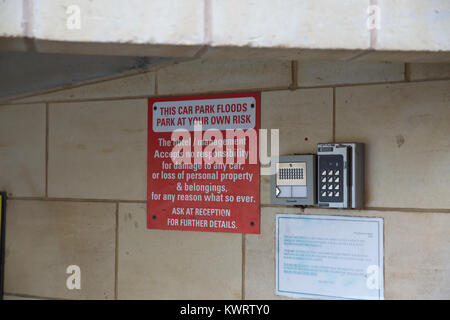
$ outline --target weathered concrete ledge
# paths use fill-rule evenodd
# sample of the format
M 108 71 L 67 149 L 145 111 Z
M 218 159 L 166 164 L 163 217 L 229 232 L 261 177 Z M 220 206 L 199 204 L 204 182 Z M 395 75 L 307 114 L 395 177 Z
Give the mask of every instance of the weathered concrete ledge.
M 322 0 L 308 1 L 304 0 L 280 2 L 269 0 L 250 1 L 234 0 L 151 0 L 122 1 L 118 0 L 21 0 L 5 0 L 0 3 L 0 50 L 48 52 L 59 53 L 173 57 L 238 58 L 332 61 L 392 61 L 415 62 L 449 62 L 450 56 L 450 2 L 446 0 L 425 1 L 421 0 Z

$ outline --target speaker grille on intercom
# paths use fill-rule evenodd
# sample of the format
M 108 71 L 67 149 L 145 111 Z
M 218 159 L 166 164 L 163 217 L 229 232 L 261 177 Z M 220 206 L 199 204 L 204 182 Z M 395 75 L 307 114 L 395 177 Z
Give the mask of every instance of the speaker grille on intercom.
M 288 168 L 286 169 L 280 169 L 280 173 L 279 175 L 280 179 L 303 179 L 303 168 Z
M 306 177 L 305 173 L 306 167 L 306 163 L 301 162 L 297 163 L 277 163 L 277 185 L 306 185 Z

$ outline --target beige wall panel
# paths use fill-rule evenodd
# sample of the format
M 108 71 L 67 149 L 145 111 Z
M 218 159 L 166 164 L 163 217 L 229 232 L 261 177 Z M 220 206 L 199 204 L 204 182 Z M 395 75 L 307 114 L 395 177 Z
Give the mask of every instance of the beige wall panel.
M 8 214 L 6 226 L 5 282 L 5 292 L 12 294 L 23 294 L 42 297 L 53 298 L 84 299 L 114 299 L 115 219 L 116 204 L 97 203 L 53 202 L 22 200 L 8 201 Z M 67 266 L 76 265 L 80 267 L 81 273 L 81 289 L 69 290 L 66 286 L 66 281 L 70 274 L 66 274 Z
M 157 76 L 158 82 L 158 94 L 163 95 L 184 94 L 219 91 L 234 90 L 253 90 L 263 88 L 286 88 L 292 83 L 291 68 L 291 61 L 238 60 L 202 59 L 178 64 L 160 69 Z
M 7 192 L 9 196 L 31 196 L 36 197 L 45 195 L 45 169 L 46 111 L 45 104 L 32 104 L 26 105 L 0 106 L 0 189 Z
M 450 108 L 449 81 L 430 82 L 336 88 L 336 141 L 354 141 L 366 143 L 366 206 L 373 207 L 436 208 L 450 208 L 449 186 L 450 176 Z
M 131 100 L 51 104 L 49 114 L 49 197 L 69 198 L 146 200 L 146 190 L 147 100 Z
M 146 224 L 146 204 L 125 204 L 121 203 L 119 213 L 118 295 L 120 299 L 241 299 L 242 291 L 242 234 L 156 230 L 148 230 Z

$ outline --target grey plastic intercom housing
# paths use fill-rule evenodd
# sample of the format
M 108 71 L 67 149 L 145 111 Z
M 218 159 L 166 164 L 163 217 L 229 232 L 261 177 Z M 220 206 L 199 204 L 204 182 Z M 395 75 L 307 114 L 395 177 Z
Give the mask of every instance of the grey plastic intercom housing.
M 318 146 L 318 200 L 319 207 L 342 208 L 364 208 L 364 159 L 365 149 L 363 143 L 320 143 Z M 332 155 L 342 157 L 343 161 L 343 172 L 342 195 L 342 199 L 334 200 L 322 197 L 321 188 L 324 185 L 320 183 L 322 173 L 325 171 L 323 167 L 327 156 L 334 156 Z
M 316 189 L 316 183 L 317 179 L 316 174 L 316 155 L 292 155 L 290 156 L 280 156 L 279 161 L 276 165 L 276 172 L 271 177 L 270 187 L 271 199 L 271 204 L 296 205 L 313 205 L 317 203 Z

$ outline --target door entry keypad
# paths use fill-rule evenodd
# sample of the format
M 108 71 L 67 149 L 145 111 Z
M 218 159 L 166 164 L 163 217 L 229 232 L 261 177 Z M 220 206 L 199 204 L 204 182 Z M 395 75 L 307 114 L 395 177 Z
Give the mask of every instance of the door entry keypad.
M 319 201 L 324 202 L 343 202 L 343 192 L 344 180 L 343 182 L 344 174 L 343 176 L 344 168 L 343 157 L 340 155 L 319 155 L 319 166 L 318 170 L 319 180 L 319 189 L 318 191 Z

